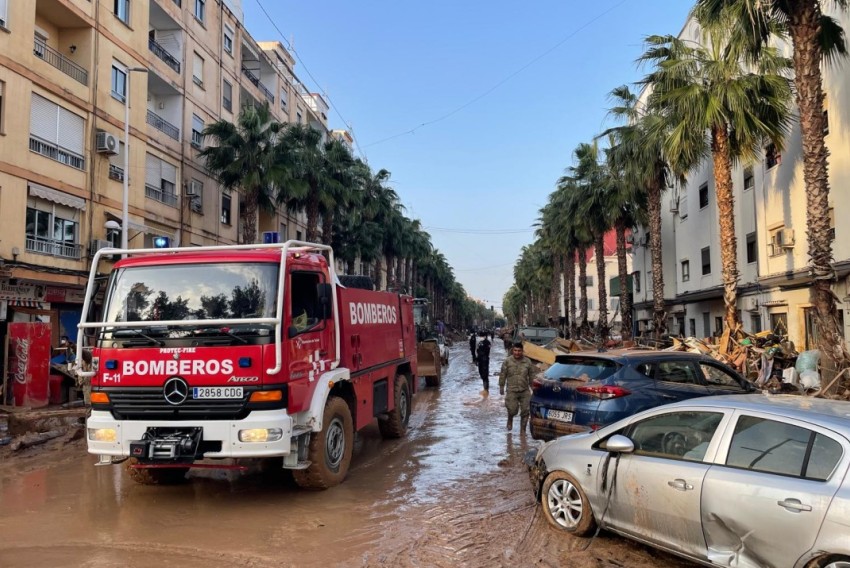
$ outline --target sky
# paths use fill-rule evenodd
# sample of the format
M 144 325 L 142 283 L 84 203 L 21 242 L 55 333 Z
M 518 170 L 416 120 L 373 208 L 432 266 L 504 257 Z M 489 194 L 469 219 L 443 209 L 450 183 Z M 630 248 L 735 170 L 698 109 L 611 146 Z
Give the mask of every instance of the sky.
M 572 150 L 613 124 L 607 119 L 608 93 L 617 86 L 639 80 L 645 72 L 635 64 L 648 34 L 679 34 L 692 3 L 686 0 L 528 0 L 358 0 L 242 0 L 246 26 L 255 39 L 292 42 L 297 57 L 295 73 L 310 89 L 326 94 L 333 108 L 329 115 L 330 128 L 350 128 L 356 139 L 355 154 L 366 159 L 374 171 L 385 167 L 409 217 L 419 219 L 469 295 L 499 309 L 504 295 L 513 282 L 513 267 L 523 247 L 534 242 L 534 225 L 558 178 L 571 163 Z

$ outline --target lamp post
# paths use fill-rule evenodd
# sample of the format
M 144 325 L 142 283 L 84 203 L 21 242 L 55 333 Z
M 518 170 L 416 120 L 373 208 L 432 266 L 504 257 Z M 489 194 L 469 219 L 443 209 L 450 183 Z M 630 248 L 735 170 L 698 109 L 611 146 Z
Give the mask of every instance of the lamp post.
M 129 110 L 130 88 L 130 77 L 132 72 L 148 73 L 148 69 L 140 67 L 132 67 L 127 69 L 126 82 L 126 91 L 124 99 L 125 112 L 124 129 L 123 189 L 122 206 L 121 248 L 125 250 L 128 249 L 129 220 Z

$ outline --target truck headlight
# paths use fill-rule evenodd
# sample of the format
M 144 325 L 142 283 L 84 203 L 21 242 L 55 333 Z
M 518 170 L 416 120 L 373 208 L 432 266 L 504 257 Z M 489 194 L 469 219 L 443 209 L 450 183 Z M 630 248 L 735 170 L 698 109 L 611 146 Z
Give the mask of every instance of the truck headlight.
M 278 441 L 282 438 L 283 432 L 280 428 L 262 428 L 258 429 L 239 430 L 238 437 L 241 442 L 257 442 L 261 443 Z
M 88 438 L 93 441 L 102 442 L 115 443 L 117 440 L 117 433 L 115 429 L 109 428 L 88 428 Z

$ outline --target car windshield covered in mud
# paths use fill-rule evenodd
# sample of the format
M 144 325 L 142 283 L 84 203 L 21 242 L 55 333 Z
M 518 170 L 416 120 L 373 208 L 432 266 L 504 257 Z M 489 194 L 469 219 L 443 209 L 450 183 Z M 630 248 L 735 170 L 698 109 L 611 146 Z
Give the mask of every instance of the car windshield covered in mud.
M 186 320 L 266 318 L 275 316 L 279 266 L 269 263 L 198 263 L 149 266 L 132 266 L 116 270 L 110 282 L 104 308 L 104 322 L 146 322 Z M 203 326 L 189 327 L 175 328 L 146 327 L 143 334 L 171 338 L 184 336 L 188 333 L 205 333 Z M 131 328 L 107 329 L 103 338 L 108 339 L 138 335 L 141 331 Z M 272 325 L 250 324 L 251 333 L 269 334 Z M 240 331 L 238 324 L 231 327 L 231 331 Z

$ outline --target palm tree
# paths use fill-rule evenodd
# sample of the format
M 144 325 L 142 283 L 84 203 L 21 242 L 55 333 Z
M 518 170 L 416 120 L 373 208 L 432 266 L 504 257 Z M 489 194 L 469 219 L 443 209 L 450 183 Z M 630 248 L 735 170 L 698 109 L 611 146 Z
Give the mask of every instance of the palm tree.
M 279 153 L 282 125 L 274 120 L 267 103 L 259 107 L 247 106 L 242 108 L 235 124 L 222 120 L 207 125 L 202 133 L 204 137 L 213 141 L 199 153 L 211 175 L 227 190 L 242 189 L 242 206 L 239 210 L 242 229 L 242 243 L 255 243 L 257 230 L 257 214 L 259 207 L 269 211 L 275 211 L 275 200 L 286 195 L 279 191 L 292 174 L 292 164 L 287 153 Z
M 326 179 L 324 199 L 320 199 L 322 220 L 322 231 L 323 243 L 328 244 L 332 243 L 335 214 L 336 210 L 350 212 L 350 206 L 357 202 L 362 196 L 357 193 L 361 191 L 357 175 L 359 170 L 355 160 L 347 146 L 342 142 L 336 139 L 331 139 L 323 144 L 324 165 Z
M 627 182 L 646 193 L 648 230 L 652 269 L 653 331 L 658 337 L 666 333 L 666 324 L 661 235 L 661 200 L 663 193 L 669 186 L 673 175 L 663 146 L 670 126 L 660 114 L 651 112 L 625 85 L 614 89 L 610 94 L 615 106 L 608 113 L 623 121 L 623 125 L 605 131 L 603 135 L 612 135 L 624 159 L 621 163 Z
M 754 160 L 763 144 L 769 141 L 781 149 L 790 125 L 789 105 L 791 98 L 790 83 L 784 74 L 791 64 L 773 48 L 764 48 L 759 59 L 752 65 L 744 64 L 735 45 L 731 45 L 728 27 L 717 26 L 707 36 L 707 47 L 690 43 L 672 36 L 650 36 L 647 40 L 648 48 L 640 60 L 654 64 L 654 68 L 643 81 L 652 88 L 648 106 L 675 126 L 667 131 L 665 146 L 666 154 L 678 171 L 688 171 L 700 166 L 710 155 L 712 159 L 719 221 L 720 246 L 726 320 L 729 329 L 735 330 L 740 324 L 737 308 L 738 274 L 732 174 L 733 164 L 741 159 Z
M 803 172 L 807 202 L 807 228 L 810 268 L 814 281 L 810 289 L 820 337 L 820 348 L 839 370 L 850 365 L 850 356 L 843 342 L 834 295 L 830 286 L 835 277 L 829 221 L 829 183 L 828 152 L 824 139 L 825 126 L 823 81 L 821 66 L 824 61 L 835 62 L 847 53 L 843 29 L 835 19 L 823 14 L 824 0 L 697 0 L 694 10 L 699 21 L 706 26 L 722 25 L 731 20 L 750 48 L 750 54 L 757 58 L 772 35 L 790 35 L 792 45 L 795 89 L 801 132 L 803 156 Z M 850 0 L 833 0 L 828 3 L 843 11 L 850 7 Z

